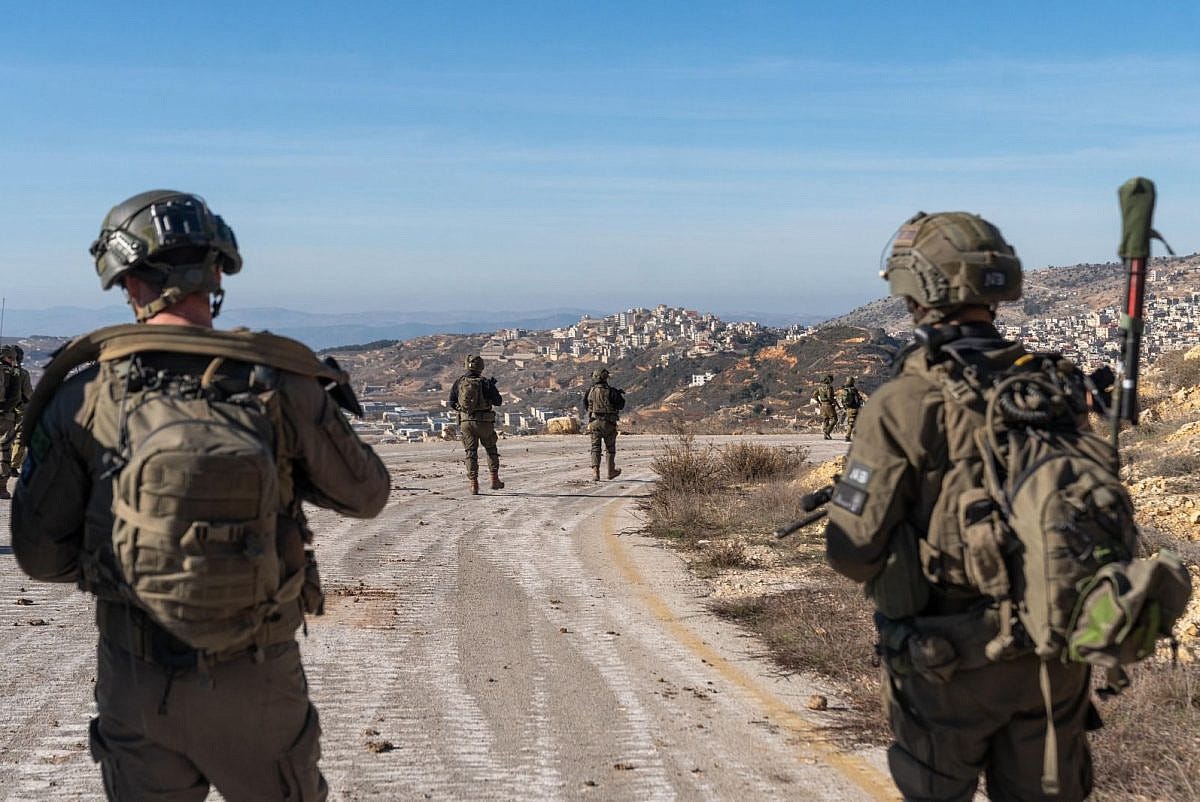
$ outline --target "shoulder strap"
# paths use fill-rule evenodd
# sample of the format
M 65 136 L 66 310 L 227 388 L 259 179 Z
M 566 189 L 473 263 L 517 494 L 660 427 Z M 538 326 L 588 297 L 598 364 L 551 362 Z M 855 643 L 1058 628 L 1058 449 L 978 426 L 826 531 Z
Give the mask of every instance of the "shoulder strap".
M 264 364 L 292 373 L 343 385 L 349 381 L 346 372 L 320 361 L 308 347 L 295 340 L 265 332 L 252 332 L 245 330 L 223 331 L 187 326 L 124 324 L 104 328 L 76 338 L 59 350 L 47 366 L 28 404 L 21 438 L 26 443 L 50 398 L 74 368 L 93 361 L 110 362 L 141 352 L 155 351 L 206 356 L 218 356 L 254 364 Z

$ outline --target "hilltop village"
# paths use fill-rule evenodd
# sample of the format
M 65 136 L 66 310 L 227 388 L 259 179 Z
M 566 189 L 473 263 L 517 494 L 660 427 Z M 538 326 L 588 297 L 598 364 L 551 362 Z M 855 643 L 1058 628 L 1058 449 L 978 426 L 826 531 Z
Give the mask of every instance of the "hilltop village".
M 1115 304 L 1081 314 L 1032 318 L 1019 325 L 1001 325 L 1001 331 L 1006 337 L 1023 340 L 1030 349 L 1061 352 L 1087 370 L 1119 361 L 1121 336 L 1119 325 L 1122 310 Z M 1142 350 L 1146 360 L 1151 363 L 1161 354 L 1191 347 L 1200 341 L 1200 292 L 1179 283 L 1187 275 L 1167 268 L 1149 270 L 1147 283 L 1158 291 L 1146 300 L 1143 316 L 1145 323 Z
M 825 352 L 797 347 L 807 340 L 828 337 L 836 321 L 818 326 L 768 327 L 753 321 L 725 322 L 716 315 L 661 304 L 652 308 L 635 308 L 602 317 L 583 316 L 573 325 L 541 331 L 509 328 L 488 335 L 461 338 L 461 349 L 478 350 L 501 380 L 506 405 L 499 409 L 497 423 L 508 435 L 543 432 L 553 418 L 581 418 L 577 403 L 582 387 L 577 383 L 598 365 L 615 365 L 626 382 L 638 377 L 637 407 L 688 406 L 688 397 L 706 405 L 736 405 L 746 394 L 745 384 L 758 376 L 752 399 L 778 422 L 805 421 L 806 379 L 816 371 L 840 372 L 828 362 L 805 362 L 805 355 Z M 1003 335 L 1024 341 L 1031 349 L 1063 352 L 1087 370 L 1119 361 L 1120 339 L 1116 265 L 1091 265 L 1030 272 L 1029 303 L 1002 308 L 999 323 Z M 1159 355 L 1190 347 L 1200 340 L 1200 259 L 1157 260 L 1148 275 L 1149 296 L 1145 306 L 1144 360 L 1151 364 Z M 446 406 L 446 397 L 458 367 L 450 360 L 437 378 L 427 378 L 418 401 L 411 392 L 398 402 L 397 381 L 362 384 L 360 389 L 370 420 L 359 423 L 364 435 L 387 441 L 411 441 L 450 436 L 457 418 Z M 886 372 L 878 354 L 857 353 L 872 339 L 839 335 L 839 360 L 847 375 L 872 374 L 876 384 Z M 891 319 L 878 326 L 900 341 L 908 337 L 907 327 Z M 772 370 L 769 355 L 794 354 L 788 372 Z M 643 381 L 648 376 L 660 377 L 652 390 Z M 858 330 L 865 335 L 872 327 L 861 321 Z M 706 384 L 728 384 L 711 393 Z

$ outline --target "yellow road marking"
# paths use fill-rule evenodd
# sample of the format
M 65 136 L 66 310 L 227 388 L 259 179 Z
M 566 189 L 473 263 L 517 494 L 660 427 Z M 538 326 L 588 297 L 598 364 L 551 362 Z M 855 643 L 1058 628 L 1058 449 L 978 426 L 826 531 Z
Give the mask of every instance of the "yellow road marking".
M 852 781 L 871 799 L 892 802 L 900 797 L 890 779 L 858 756 L 845 752 L 823 735 L 818 725 L 796 712 L 791 706 L 704 642 L 678 618 L 665 601 L 647 585 L 616 532 L 614 520 L 625 500 L 617 499 L 605 506 L 601 522 L 604 541 L 614 563 L 642 601 L 656 618 L 665 624 L 675 640 L 706 662 L 728 682 L 740 688 L 755 700 L 770 716 L 772 721 L 791 731 L 805 747 L 827 764 L 835 768 Z

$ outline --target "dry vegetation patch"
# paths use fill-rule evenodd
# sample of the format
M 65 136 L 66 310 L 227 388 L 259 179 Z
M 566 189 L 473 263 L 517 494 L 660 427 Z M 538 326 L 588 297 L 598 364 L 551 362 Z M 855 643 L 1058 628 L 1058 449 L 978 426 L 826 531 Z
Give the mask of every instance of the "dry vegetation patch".
M 806 452 L 743 441 L 720 448 L 697 444 L 691 435 L 677 435 L 652 465 L 660 480 L 643 504 L 649 532 L 670 540 L 686 553 L 693 571 L 711 580 L 715 612 L 760 634 L 771 656 L 786 670 L 818 673 L 843 702 L 830 707 L 836 737 L 848 744 L 885 743 L 886 727 L 879 703 L 879 669 L 875 658 L 872 610 L 859 587 L 835 575 L 823 562 L 822 525 L 818 522 L 782 542 L 773 537 L 774 529 L 804 515 L 799 499 L 808 492 L 828 483 L 840 467 L 840 459 L 816 467 L 805 463 Z

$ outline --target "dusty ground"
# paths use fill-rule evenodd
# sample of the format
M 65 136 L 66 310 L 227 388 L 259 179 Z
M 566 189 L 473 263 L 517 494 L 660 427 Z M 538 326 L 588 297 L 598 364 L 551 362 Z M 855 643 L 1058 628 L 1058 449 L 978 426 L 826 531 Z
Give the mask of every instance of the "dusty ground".
M 828 743 L 820 734 L 821 715 L 805 709 L 810 694 L 831 692 L 806 678 L 781 676 L 759 657 L 761 646 L 703 609 L 704 587 L 688 575 L 677 556 L 638 534 L 633 502 L 652 480 L 647 464 L 661 442 L 657 436 L 622 437 L 624 475 L 615 482 L 590 483 L 583 437 L 509 439 L 501 443 L 508 489 L 474 498 L 466 495 L 456 444 L 383 447 L 395 483 L 388 509 L 375 521 L 353 522 L 315 511 L 319 559 L 330 596 L 328 615 L 311 621 L 302 647 L 324 730 L 322 764 L 336 799 L 850 800 L 894 798 L 878 752 L 847 753 Z M 31 583 L 19 574 L 10 555 L 6 505 L 0 508 L 0 785 L 0 797 L 13 800 L 100 799 L 99 777 L 85 747 L 94 672 L 92 603 L 74 588 Z M 812 446 L 820 459 L 827 445 L 810 435 L 758 439 Z

